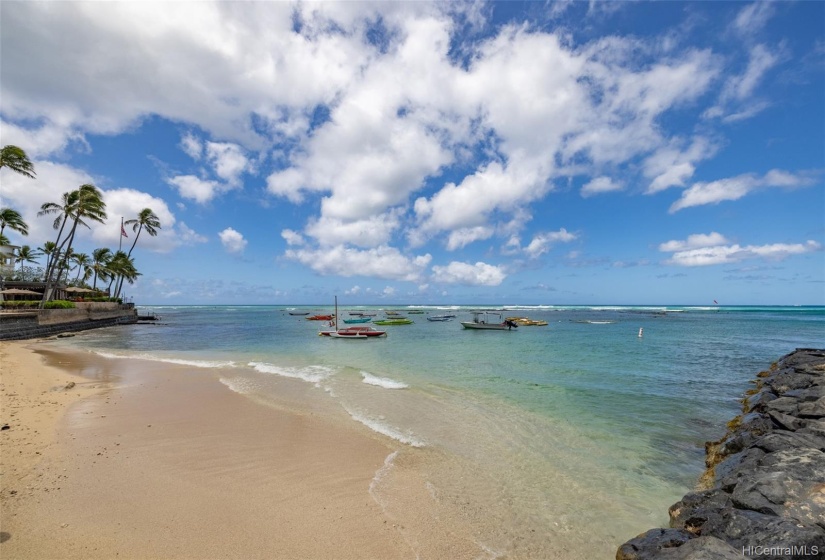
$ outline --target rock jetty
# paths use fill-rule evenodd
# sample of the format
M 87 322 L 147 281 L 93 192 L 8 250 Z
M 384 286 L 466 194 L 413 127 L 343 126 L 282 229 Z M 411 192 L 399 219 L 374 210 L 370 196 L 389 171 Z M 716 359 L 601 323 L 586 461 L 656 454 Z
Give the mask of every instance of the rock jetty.
M 725 436 L 718 441 L 706 443 L 706 470 L 700 481 L 699 490 L 690 493 L 669 508 L 670 528 L 652 529 L 620 545 L 616 555 L 617 560 L 720 560 L 750 558 L 766 560 L 803 560 L 825 559 L 825 349 L 797 349 L 758 375 L 755 388 L 748 392 L 742 401 L 743 413 L 730 422 Z

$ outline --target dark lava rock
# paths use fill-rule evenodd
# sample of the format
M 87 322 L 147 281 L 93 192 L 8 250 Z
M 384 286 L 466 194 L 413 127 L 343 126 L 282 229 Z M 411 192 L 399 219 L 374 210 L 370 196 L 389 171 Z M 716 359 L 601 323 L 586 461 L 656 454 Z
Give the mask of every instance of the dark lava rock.
M 659 558 L 669 560 L 742 560 L 742 554 L 725 542 L 715 537 L 707 536 L 693 539 L 676 548 L 663 549 Z
M 811 551 L 814 547 L 821 552 L 825 551 L 825 531 L 816 526 L 808 526 L 787 518 L 746 510 L 727 508 L 710 517 L 703 527 L 702 536 L 714 536 L 725 541 L 738 550 L 759 547 L 806 547 Z M 798 559 L 798 556 L 781 553 L 776 555 L 760 555 L 759 558 L 786 559 Z
M 618 550 L 616 556 L 616 560 L 648 560 L 660 558 L 659 553 L 664 549 L 679 547 L 694 537 L 689 531 L 674 529 L 652 529 L 623 544 Z
M 689 493 L 669 509 L 671 529 L 653 529 L 621 545 L 616 557 L 620 560 L 720 560 L 745 557 L 778 560 L 825 559 L 825 350 L 798 350 L 783 358 L 769 370 L 758 374 L 757 390 L 743 400 L 746 414 L 731 421 L 724 437 L 718 441 L 705 443 L 707 470 L 699 482 L 709 489 Z

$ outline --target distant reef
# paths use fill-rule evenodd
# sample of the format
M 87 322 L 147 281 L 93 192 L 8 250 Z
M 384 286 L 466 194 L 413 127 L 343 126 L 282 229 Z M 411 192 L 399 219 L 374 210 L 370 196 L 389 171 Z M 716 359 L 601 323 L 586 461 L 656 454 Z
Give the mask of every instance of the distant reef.
M 652 529 L 620 545 L 616 555 L 617 560 L 720 560 L 749 558 L 814 560 L 825 558 L 825 349 L 797 349 L 757 375 L 755 387 L 742 398 L 743 413 L 728 423 L 727 434 L 718 441 L 706 443 L 706 470 L 700 480 L 699 490 L 688 494 L 669 508 L 670 528 Z

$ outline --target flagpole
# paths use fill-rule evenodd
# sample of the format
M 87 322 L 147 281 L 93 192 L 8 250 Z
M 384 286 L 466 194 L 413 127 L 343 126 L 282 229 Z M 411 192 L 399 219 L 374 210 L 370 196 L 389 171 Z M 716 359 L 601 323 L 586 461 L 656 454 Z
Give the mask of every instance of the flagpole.
M 124 223 L 124 219 L 122 216 L 121 221 L 121 228 L 119 238 L 119 251 L 121 251 L 122 247 L 122 241 L 124 228 L 123 227 Z

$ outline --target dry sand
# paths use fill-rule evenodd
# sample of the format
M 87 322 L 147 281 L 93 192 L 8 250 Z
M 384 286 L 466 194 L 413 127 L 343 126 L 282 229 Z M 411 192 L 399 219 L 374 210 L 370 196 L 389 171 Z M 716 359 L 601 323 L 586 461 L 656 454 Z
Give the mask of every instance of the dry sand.
M 2 432 L 2 488 L 0 492 L 0 558 L 7 559 L 90 558 L 277 558 L 314 559 L 475 558 L 481 552 L 465 530 L 427 515 L 425 484 L 410 471 L 410 491 L 399 497 L 426 518 L 413 529 L 405 527 L 370 494 L 370 486 L 397 445 L 347 422 L 333 422 L 322 414 L 261 405 L 224 387 L 213 373 L 175 365 L 112 359 L 35 344 L 1 342 L 2 404 L 0 423 L 11 426 Z

